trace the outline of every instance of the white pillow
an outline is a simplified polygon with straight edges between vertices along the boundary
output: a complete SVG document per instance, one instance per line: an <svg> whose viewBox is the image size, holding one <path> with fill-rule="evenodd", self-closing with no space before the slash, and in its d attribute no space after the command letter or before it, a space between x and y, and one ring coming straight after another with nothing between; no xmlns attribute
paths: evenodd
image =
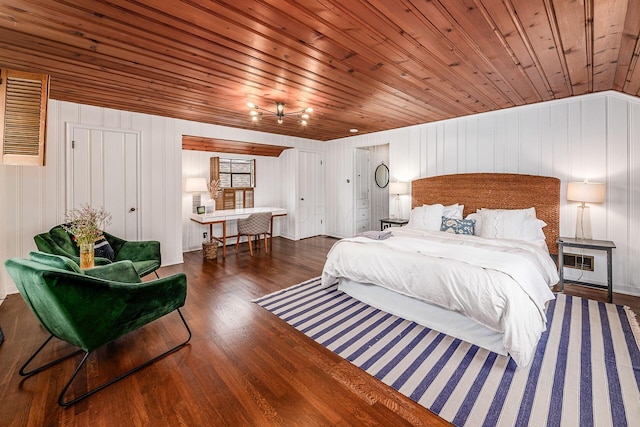
<svg viewBox="0 0 640 427"><path fill-rule="evenodd" d="M524 221L521 237L519 240L523 240L533 242L542 241L543 243L546 239L543 229L547 224L543 221L539 219L535 218L529 218Z"/></svg>
<svg viewBox="0 0 640 427"><path fill-rule="evenodd" d="M456 204L451 205L447 206L444 206L443 215L444 217L454 219L463 219L463 215L464 205L461 205L456 203Z"/></svg>
<svg viewBox="0 0 640 427"><path fill-rule="evenodd" d="M482 224L482 219L479 213L472 213L467 215L465 219L470 220L474 220L475 222L474 231L474 235L480 235L480 231Z"/></svg>
<svg viewBox="0 0 640 427"><path fill-rule="evenodd" d="M479 209L477 213L480 221L479 227L477 224L478 234L482 237L511 239L532 241L539 240L541 235L544 240L544 233L542 233L542 226L537 220L534 207L526 209Z"/></svg>
<svg viewBox="0 0 640 427"><path fill-rule="evenodd" d="M414 208L411 212L409 222L406 227L427 230L438 231L440 230L444 208L443 204L436 204L432 205L423 205L423 206Z"/></svg>

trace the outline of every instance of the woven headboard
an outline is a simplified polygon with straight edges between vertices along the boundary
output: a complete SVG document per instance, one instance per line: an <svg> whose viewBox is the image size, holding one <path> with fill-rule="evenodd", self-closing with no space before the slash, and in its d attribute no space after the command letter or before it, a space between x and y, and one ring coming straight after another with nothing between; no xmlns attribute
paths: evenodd
<svg viewBox="0 0 640 427"><path fill-rule="evenodd" d="M560 182L558 178L528 175L492 173L472 173L468 174L441 175L412 181L412 208L426 204L433 204L440 203L446 205L458 203L464 205L464 217L480 208L499 209L521 209L535 207L537 217L548 224L543 229L550 254L557 254L557 240L559 236Z"/></svg>

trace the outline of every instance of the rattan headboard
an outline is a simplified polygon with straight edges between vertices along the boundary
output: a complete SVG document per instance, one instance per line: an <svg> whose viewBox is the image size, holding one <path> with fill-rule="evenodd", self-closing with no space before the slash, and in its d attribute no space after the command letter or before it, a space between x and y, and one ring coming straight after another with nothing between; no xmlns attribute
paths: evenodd
<svg viewBox="0 0 640 427"><path fill-rule="evenodd" d="M472 173L468 174L441 175L412 181L412 208L426 204L440 203L446 205L457 203L464 204L464 216L474 212L479 208L500 209L521 209L535 207L537 217L548 224L543 230L545 234L547 245L551 254L557 254L557 240L559 236L560 182L558 178L528 175L492 173Z"/></svg>

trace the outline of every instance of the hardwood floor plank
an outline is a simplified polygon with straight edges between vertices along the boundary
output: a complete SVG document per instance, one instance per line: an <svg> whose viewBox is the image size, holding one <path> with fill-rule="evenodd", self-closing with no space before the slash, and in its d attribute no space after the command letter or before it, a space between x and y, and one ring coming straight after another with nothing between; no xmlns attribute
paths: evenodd
<svg viewBox="0 0 640 427"><path fill-rule="evenodd" d="M57 397L79 360L77 356L31 378L21 379L17 370L48 335L19 295L10 295L0 307L0 321L7 340L0 347L0 410L3 426L102 426L227 425L231 426L310 425L450 425L423 407L362 371L250 301L320 275L327 253L336 239L318 237L294 242L281 238L274 239L271 253L258 252L251 258L245 243L237 257L232 251L226 259L204 260L201 251L185 253L184 264L165 267L160 270L161 278L181 271L188 275L188 294L183 313L193 332L189 345L135 374L66 410L57 405ZM177 313L173 313L100 349L91 357L69 392L79 394L180 342L186 335ZM607 292L567 285L567 292L605 301ZM640 311L640 298L615 294L614 301ZM44 356L50 359L69 351L71 346L57 341Z"/></svg>

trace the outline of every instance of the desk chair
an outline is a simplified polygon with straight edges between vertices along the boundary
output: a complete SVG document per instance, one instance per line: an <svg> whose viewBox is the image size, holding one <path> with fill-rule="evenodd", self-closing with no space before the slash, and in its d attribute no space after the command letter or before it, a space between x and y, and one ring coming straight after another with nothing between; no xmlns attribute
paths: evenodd
<svg viewBox="0 0 640 427"><path fill-rule="evenodd" d="M247 236L249 245L250 255L253 256L252 240L255 235L257 237L258 247L259 249L259 244L260 235L264 234L265 252L268 253L268 246L267 237L270 233L270 228L272 212L263 212L261 213L256 213L249 215L246 219L237 219L237 224L238 232L236 246L236 254L238 254L240 238L243 234Z"/></svg>

